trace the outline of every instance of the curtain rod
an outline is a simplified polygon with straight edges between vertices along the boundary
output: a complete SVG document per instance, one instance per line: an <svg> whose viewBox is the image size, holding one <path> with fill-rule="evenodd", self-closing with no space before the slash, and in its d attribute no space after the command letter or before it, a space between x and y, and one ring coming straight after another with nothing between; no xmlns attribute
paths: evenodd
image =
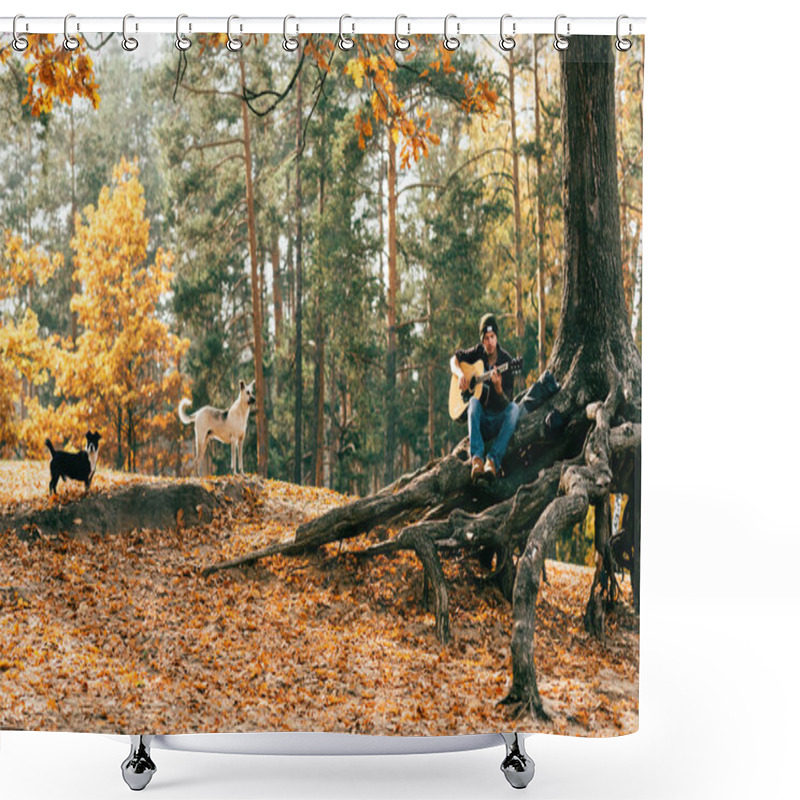
<svg viewBox="0 0 800 800"><path fill-rule="evenodd" d="M358 17L346 15L340 23L340 17L287 17L290 35L318 33L339 34L341 25L345 34L394 34L397 26L403 36L444 33L445 21L443 17ZM558 29L562 35L615 35L617 31L617 17L573 17L559 14ZM85 17L70 14L68 28L70 35L97 33L122 33L123 17ZM448 24L448 35L485 34L500 34L500 17L459 17L451 15ZM237 35L266 33L284 35L285 17L243 17L234 17L231 30ZM506 35L535 34L554 34L555 17L517 17L506 15L503 28ZM32 17L21 16L17 19L16 30L18 34L63 34L65 30L65 17ZM180 30L184 36L201 33L227 33L229 17L207 17L181 15ZM142 17L130 16L127 25L127 33L176 33L176 17ZM646 17L623 17L621 31L624 36L644 34ZM14 29L14 17L0 17L0 33L11 34Z"/></svg>

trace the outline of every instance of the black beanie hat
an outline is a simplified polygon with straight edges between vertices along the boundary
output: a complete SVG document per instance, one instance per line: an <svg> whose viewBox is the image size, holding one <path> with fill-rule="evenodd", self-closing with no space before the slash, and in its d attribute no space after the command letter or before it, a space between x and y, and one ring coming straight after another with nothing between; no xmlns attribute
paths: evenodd
<svg viewBox="0 0 800 800"><path fill-rule="evenodd" d="M495 333L499 341L499 329L495 315L491 313L488 313L483 315L480 321L479 332L479 339L482 341L485 334L490 331Z"/></svg>

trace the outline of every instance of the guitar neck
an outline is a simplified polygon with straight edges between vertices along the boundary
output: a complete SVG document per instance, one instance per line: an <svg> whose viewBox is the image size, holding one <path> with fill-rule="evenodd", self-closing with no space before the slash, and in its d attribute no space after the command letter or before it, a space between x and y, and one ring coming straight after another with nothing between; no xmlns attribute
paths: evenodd
<svg viewBox="0 0 800 800"><path fill-rule="evenodd" d="M485 382L491 378L492 372L492 368L483 374L477 379L482 382ZM493 369L495 369L497 373L501 373L506 372L510 365L509 362L507 362Z"/></svg>

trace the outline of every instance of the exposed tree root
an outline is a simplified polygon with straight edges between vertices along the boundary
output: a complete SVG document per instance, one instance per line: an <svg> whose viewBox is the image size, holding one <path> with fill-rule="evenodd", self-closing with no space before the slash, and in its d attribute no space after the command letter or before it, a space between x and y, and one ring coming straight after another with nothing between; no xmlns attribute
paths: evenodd
<svg viewBox="0 0 800 800"><path fill-rule="evenodd" d="M295 539L227 564L232 565L279 552L290 553L366 533L378 526L405 527L393 538L362 550L362 557L413 548L425 568L425 583L435 590L437 636L444 642L449 634L446 587L437 551L462 550L495 564L495 575L507 595L513 575L512 683L503 703L517 714L546 715L537 686L534 652L536 605L548 546L560 533L583 521L591 505L597 510L596 570L585 614L586 628L599 635L603 634L605 606L615 598L613 551L629 554L636 603L639 589L639 468L641 404L641 359L630 331L623 286L614 113L614 52L609 39L577 36L562 56L562 131L564 151L564 250L560 322L547 366L563 388L540 409L520 421L503 464L508 474L489 491L476 492L469 484L468 444L465 440L448 456L400 479L377 494L330 512L298 528ZM625 492L629 497L624 540L611 541L608 510L609 492ZM547 440L546 413L557 409L567 426L555 442Z"/></svg>
<svg viewBox="0 0 800 800"><path fill-rule="evenodd" d="M590 403L582 415L592 427L580 450L574 441L551 446L551 454L580 451L574 458L560 460L540 470L533 481L518 486L513 494L473 513L451 504L470 499L469 470L457 450L451 455L401 479L378 494L331 511L298 528L295 538L204 569L204 575L276 555L297 555L324 544L340 541L386 525L388 521L419 517L390 538L354 552L360 559L413 550L424 569L424 602L430 587L433 591L437 640L446 644L451 638L448 592L439 552L462 551L484 558L490 553L494 568L491 575L513 602L512 664L514 677L503 703L516 715L531 713L547 717L537 686L534 652L537 601L548 545L562 532L584 521L590 505L596 505L596 569L585 617L586 626L594 635L603 636L605 607L616 598L610 537L609 491L619 490L611 464L627 465L640 446L641 425L626 421L611 428L609 422L621 395L612 390L605 403ZM629 470L619 477L629 484ZM574 424L572 434L586 429Z"/></svg>

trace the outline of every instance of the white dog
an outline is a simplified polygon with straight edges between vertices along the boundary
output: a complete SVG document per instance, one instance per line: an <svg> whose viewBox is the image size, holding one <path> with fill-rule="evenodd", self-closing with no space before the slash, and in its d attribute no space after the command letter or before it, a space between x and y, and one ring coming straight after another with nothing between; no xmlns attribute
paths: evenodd
<svg viewBox="0 0 800 800"><path fill-rule="evenodd" d="M240 395L228 410L221 410L206 405L190 416L185 409L191 405L191 401L185 398L180 401L178 412L181 421L185 424L195 423L195 466L197 474L201 475L203 460L209 440L213 438L224 443L230 443L232 447L231 458L231 471L236 475L236 454L238 449L239 472L244 475L242 449L250 407L256 402L254 381L247 385L241 379L239 383Z"/></svg>

